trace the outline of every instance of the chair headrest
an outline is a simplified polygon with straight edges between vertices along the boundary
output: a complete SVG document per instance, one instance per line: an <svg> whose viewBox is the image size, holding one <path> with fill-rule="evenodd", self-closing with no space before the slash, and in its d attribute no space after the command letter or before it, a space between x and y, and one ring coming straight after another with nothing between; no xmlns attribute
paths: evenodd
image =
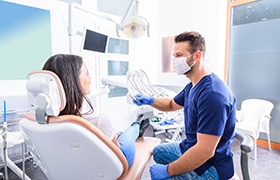
<svg viewBox="0 0 280 180"><path fill-rule="evenodd" d="M48 116L58 116L60 112L61 111L65 108L66 100L65 93L61 82L58 76L54 73L50 71L46 70L43 70L39 71L31 72L28 76L26 85L27 91L28 100L30 104L35 111L36 120L41 124L45 124L48 123Z"/></svg>

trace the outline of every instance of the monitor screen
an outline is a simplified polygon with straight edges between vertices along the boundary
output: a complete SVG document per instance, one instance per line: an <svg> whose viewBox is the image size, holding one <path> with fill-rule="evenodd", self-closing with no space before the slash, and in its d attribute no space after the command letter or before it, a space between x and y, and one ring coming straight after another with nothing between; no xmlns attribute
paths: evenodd
<svg viewBox="0 0 280 180"><path fill-rule="evenodd" d="M83 48L84 50L88 50L98 52L105 53L106 49L108 36L88 29L85 29L84 38Z"/></svg>

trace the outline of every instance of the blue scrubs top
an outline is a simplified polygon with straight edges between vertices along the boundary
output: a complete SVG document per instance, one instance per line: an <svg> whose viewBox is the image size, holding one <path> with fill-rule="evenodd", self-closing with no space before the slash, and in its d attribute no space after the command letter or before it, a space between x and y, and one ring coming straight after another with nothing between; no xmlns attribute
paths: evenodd
<svg viewBox="0 0 280 180"><path fill-rule="evenodd" d="M215 151L215 155L194 171L199 175L203 174L209 167L214 166L219 174L219 179L230 179L234 174L233 155L230 148L234 140L234 134L236 118L236 99L234 95L231 91L218 76L213 73L202 78L196 86L192 88L192 83L187 84L185 88L178 94L174 98L176 103L184 107L184 117L186 138L180 144L181 153L183 153L196 144L197 140L196 133L200 133L220 136L221 138Z"/></svg>

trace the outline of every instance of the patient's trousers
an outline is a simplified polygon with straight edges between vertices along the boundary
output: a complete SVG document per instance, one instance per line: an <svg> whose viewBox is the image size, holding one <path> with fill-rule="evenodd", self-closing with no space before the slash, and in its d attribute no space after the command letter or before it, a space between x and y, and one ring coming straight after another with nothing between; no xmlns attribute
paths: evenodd
<svg viewBox="0 0 280 180"><path fill-rule="evenodd" d="M130 167L134 159L135 153L136 152L135 147L135 142L139 135L139 131L140 127L139 123L133 123L130 127L120 134L120 135L117 140L119 142L121 151L122 151L128 162L128 167Z"/></svg>

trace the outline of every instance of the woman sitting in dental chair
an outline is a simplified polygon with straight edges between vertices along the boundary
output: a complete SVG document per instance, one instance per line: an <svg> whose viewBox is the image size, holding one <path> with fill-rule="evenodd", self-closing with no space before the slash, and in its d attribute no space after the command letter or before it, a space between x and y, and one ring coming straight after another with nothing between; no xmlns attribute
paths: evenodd
<svg viewBox="0 0 280 180"><path fill-rule="evenodd" d="M48 59L43 67L43 70L48 70L54 72L60 79L62 83L66 96L66 104L65 108L61 111L59 115L65 115L70 114L79 116L91 122L98 128L120 148L126 158L128 162L128 166L130 167L134 159L135 153L135 140L139 137L141 137L149 125L149 119L145 119L139 118L128 128L122 133L117 135L108 117L104 115L94 115L93 112L94 112L93 107L90 102L86 95L90 93L90 88L91 78L85 64L80 56L73 55L67 54L58 54L53 56ZM82 112L83 103L87 103L90 109L85 112Z"/></svg>

